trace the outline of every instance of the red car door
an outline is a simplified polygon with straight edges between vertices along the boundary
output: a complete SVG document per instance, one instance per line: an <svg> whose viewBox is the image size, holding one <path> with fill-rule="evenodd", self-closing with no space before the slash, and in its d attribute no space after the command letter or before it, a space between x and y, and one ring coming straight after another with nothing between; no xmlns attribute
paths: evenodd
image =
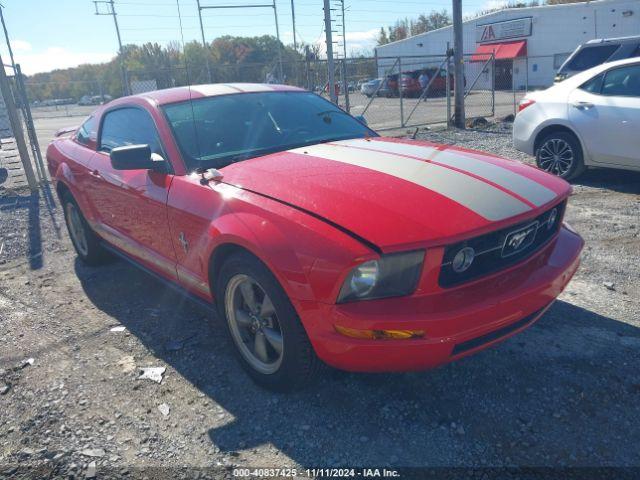
<svg viewBox="0 0 640 480"><path fill-rule="evenodd" d="M130 105L107 110L103 115L98 142L98 150L91 163L91 187L87 192L97 213L97 229L99 234L112 244L141 261L148 267L172 279L176 279L176 258L169 232L167 216L167 198L173 175L144 169L134 170L116 170L112 167L109 154L112 149L122 145L149 144L153 153L167 159L155 123L148 111L139 106ZM167 160L168 173L171 169L170 164Z"/></svg>

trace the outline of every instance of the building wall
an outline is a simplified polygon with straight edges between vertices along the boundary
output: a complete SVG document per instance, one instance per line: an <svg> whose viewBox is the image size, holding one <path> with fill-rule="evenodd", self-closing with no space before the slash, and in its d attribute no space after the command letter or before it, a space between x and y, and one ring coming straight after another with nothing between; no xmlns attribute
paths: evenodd
<svg viewBox="0 0 640 480"><path fill-rule="evenodd" d="M531 35L495 40L496 42L526 39L528 60L518 59L514 61L514 82L517 87L536 87L550 85L557 69L566 58L578 45L595 38L605 38L640 35L640 0L603 0L590 2L512 9L507 9L486 15L464 22L463 28L464 54L472 54L477 48L476 28L489 24L522 18L531 17ZM436 55L444 55L448 41L453 46L453 27L445 28L419 35L385 45L376 48L380 76L395 60L386 57ZM481 76L488 78L488 73Z"/></svg>

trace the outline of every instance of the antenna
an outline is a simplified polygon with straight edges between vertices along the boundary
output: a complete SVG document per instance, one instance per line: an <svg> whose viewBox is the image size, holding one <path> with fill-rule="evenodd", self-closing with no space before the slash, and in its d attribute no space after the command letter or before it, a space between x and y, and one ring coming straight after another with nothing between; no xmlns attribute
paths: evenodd
<svg viewBox="0 0 640 480"><path fill-rule="evenodd" d="M196 142L199 158L201 155L200 144L198 137L198 133L195 122L195 115L192 98L191 82L190 78L189 69L185 49L185 45L182 21L180 6L179 0L176 0L176 4L177 8L180 31L182 46L186 80L189 93L189 101L192 117L192 122L194 133L194 137ZM208 54L208 50L204 53Z"/></svg>

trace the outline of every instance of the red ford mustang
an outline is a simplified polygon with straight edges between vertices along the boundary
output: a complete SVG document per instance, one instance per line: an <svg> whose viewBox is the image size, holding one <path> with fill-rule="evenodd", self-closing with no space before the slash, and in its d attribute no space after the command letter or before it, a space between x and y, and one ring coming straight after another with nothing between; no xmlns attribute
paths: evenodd
<svg viewBox="0 0 640 480"><path fill-rule="evenodd" d="M99 109L73 133L62 133L47 149L48 166L62 202L71 239L80 258L91 265L101 262L109 251L124 256L191 295L215 305L226 324L242 365L259 384L273 389L290 390L308 381L321 363L352 371L403 371L430 368L469 355L518 332L537 321L577 271L583 240L562 221L571 187L562 180L519 163L460 148L421 142L383 138L320 96L298 89L273 85L227 84L175 88L118 99Z"/></svg>

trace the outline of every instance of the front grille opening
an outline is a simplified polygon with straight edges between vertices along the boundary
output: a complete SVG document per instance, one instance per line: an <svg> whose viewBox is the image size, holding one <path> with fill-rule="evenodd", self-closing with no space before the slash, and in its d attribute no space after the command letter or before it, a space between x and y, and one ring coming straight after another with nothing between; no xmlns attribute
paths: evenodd
<svg viewBox="0 0 640 480"><path fill-rule="evenodd" d="M446 247L439 275L439 285L444 288L453 287L507 268L529 257L549 241L559 231L566 205L566 200L552 207L533 219L483 235L454 244ZM454 257L464 247L472 247L476 253L474 261L468 269L459 273L454 270L452 265ZM535 232L530 235L534 238L524 238L522 248L507 251L505 244L508 236L522 232L526 233L528 228L533 228L535 225Z"/></svg>
<svg viewBox="0 0 640 480"><path fill-rule="evenodd" d="M499 329L484 335L455 345L451 355L451 357L479 347L505 336L525 326L534 320L545 308L542 308L525 317L518 321Z"/></svg>

